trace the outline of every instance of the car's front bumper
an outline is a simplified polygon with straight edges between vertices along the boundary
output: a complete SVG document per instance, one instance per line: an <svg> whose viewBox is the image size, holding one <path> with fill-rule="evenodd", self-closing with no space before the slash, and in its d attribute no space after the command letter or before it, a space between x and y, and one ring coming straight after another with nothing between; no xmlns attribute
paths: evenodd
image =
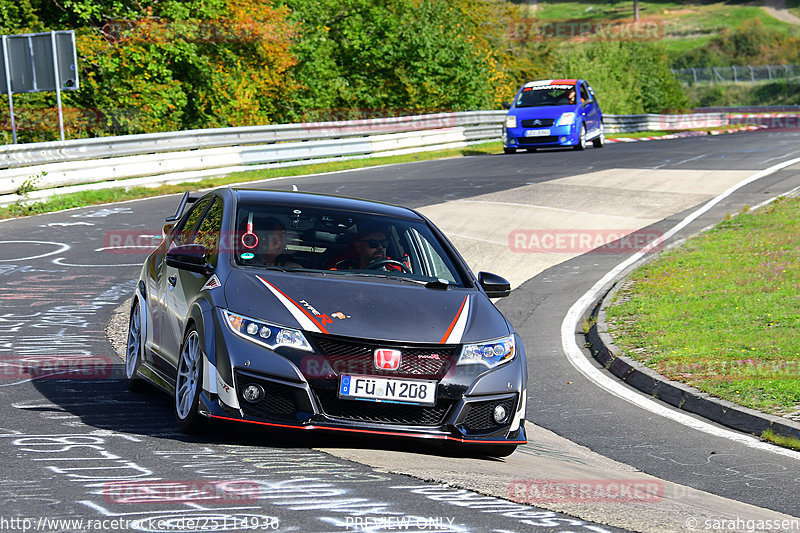
<svg viewBox="0 0 800 533"><path fill-rule="evenodd" d="M558 126L554 125L548 128L511 128L503 127L502 139L504 148L516 148L543 147L574 146L579 143L579 131L575 122L573 124L565 126ZM534 135L528 132L536 132Z"/></svg>
<svg viewBox="0 0 800 533"><path fill-rule="evenodd" d="M451 365L445 375L437 379L437 401L435 405L425 406L340 398L338 394L339 376L308 376L310 366L321 356L314 354L279 354L234 335L223 327L217 330L216 355L214 362L204 355L204 376L199 413L214 419L229 420L279 428L316 429L390 436L420 437L470 443L495 444L523 444L527 441L524 429L526 397L525 383L526 377L524 349L518 337L518 353L513 360L490 371L480 365ZM242 392L252 383L266 391L257 403L246 400ZM496 405L502 405L509 415L500 423L494 422L493 413Z"/></svg>

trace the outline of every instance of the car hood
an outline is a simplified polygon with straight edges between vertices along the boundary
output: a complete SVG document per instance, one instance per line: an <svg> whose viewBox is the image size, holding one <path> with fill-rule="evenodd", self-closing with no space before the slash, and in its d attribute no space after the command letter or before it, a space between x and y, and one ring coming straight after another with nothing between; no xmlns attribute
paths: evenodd
<svg viewBox="0 0 800 533"><path fill-rule="evenodd" d="M578 112L577 105L565 105L563 106L553 106L522 108L514 108L509 111L509 113L515 116L520 120L539 118L547 118L558 119L563 113L570 112Z"/></svg>
<svg viewBox="0 0 800 533"><path fill-rule="evenodd" d="M435 289L416 284L378 277L332 274L325 275L281 272L268 270L248 272L233 270L225 285L225 294L231 311L285 326L324 334L398 342L455 344L495 339L510 334L508 323L483 292L478 290L461 288Z"/></svg>

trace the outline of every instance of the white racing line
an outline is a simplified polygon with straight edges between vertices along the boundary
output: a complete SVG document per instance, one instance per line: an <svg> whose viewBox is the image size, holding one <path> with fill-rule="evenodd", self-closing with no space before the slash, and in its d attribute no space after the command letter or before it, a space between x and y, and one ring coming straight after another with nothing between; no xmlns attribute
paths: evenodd
<svg viewBox="0 0 800 533"><path fill-rule="evenodd" d="M627 268L638 261L653 248L661 244L724 199L739 189L753 182L794 164L800 163L800 158L795 158L772 166L755 174L736 184L720 194L689 215L671 229L664 233L662 237L637 252L611 270L577 301L572 306L567 313L561 326L562 347L570 363L588 379L607 392L636 406L694 429L714 436L728 439L752 448L770 452L800 460L800 452L765 443L752 436L721 428L659 403L638 393L627 386L597 369L584 354L575 339L575 332L585 310L596 301L608 285Z"/></svg>

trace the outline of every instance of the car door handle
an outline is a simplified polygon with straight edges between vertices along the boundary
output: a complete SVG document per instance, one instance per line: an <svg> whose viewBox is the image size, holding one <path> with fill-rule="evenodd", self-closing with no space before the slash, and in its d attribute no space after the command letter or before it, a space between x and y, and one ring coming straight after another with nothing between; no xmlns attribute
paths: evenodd
<svg viewBox="0 0 800 533"><path fill-rule="evenodd" d="M177 277L175 276L169 276L168 279L169 284L174 287L176 285L177 281Z"/></svg>

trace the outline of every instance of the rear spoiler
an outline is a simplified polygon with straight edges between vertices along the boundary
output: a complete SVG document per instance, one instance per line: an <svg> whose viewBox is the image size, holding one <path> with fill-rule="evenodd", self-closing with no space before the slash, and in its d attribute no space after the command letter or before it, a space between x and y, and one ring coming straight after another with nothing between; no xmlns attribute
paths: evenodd
<svg viewBox="0 0 800 533"><path fill-rule="evenodd" d="M173 222L181 218L187 204L191 204L197 201L201 196L191 196L189 191L187 190L184 194L180 202L174 215L169 216L165 218L165 222Z"/></svg>

